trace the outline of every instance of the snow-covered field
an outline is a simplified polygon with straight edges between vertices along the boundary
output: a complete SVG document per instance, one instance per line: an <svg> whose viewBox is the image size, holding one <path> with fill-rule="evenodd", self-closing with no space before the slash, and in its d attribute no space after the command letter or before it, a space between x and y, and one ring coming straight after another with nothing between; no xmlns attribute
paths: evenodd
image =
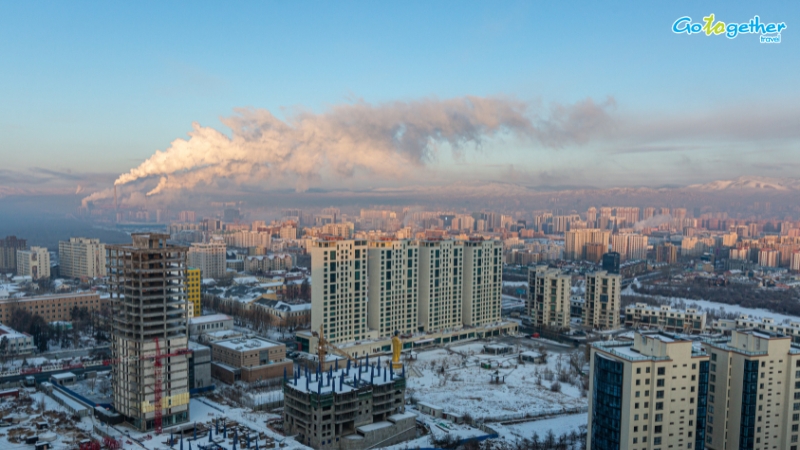
<svg viewBox="0 0 800 450"><path fill-rule="evenodd" d="M579 432L583 426L584 431L588 424L588 413L583 413L579 414L565 415L549 419L520 423L521 424L506 425L492 424L493 428L497 429L500 435L507 440L522 439L531 439L535 432L541 438L545 437L551 430L555 436L574 431Z"/></svg>
<svg viewBox="0 0 800 450"><path fill-rule="evenodd" d="M536 379L544 373L546 368L555 373L562 369L567 370L567 354L550 354L547 364L517 364L517 355L497 356L481 354L484 343L472 343L450 348L462 354L450 354L445 348L420 353L409 376L407 396L412 396L417 400L443 407L445 412L468 413L474 418L509 418L532 414L561 411L566 408L585 407L588 401L582 397L578 387L561 382L561 392L550 391L551 381L542 381L542 385L537 385ZM480 362L491 362L494 366L499 364L499 368L485 369L480 367ZM495 385L490 381L495 372L505 381ZM444 364L445 374L440 372Z"/></svg>

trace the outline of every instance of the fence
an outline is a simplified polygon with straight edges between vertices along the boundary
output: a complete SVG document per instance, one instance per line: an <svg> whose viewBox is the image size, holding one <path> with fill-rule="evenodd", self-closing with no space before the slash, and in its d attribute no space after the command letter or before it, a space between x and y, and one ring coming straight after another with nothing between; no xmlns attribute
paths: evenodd
<svg viewBox="0 0 800 450"><path fill-rule="evenodd" d="M588 412L588 406L581 406L581 407L554 409L534 413L523 413L499 415L483 418L484 422L497 422L501 423L512 422L522 422L538 420L555 416L575 414L586 413Z"/></svg>

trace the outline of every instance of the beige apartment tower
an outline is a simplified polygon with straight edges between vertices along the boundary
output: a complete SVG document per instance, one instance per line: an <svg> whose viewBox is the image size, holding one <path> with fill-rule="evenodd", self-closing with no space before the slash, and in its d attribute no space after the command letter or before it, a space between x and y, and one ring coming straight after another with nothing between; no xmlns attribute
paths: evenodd
<svg viewBox="0 0 800 450"><path fill-rule="evenodd" d="M186 276L186 248L167 244L168 234L132 234L133 244L107 246L107 268L113 315L112 334L112 383L114 407L134 427L142 431L157 428L156 420L159 415L164 427L186 422L189 418ZM161 407L160 414L155 413L159 394ZM157 352L162 356L160 369L156 363Z"/></svg>
<svg viewBox="0 0 800 450"><path fill-rule="evenodd" d="M705 341L703 345L710 358L708 393L708 411L705 446L706 450L722 450L755 449L797 450L800 424L800 348L793 346L789 336L758 330L734 330L729 340Z"/></svg>
<svg viewBox="0 0 800 450"><path fill-rule="evenodd" d="M105 245L100 243L99 239L93 239L77 237L64 241L59 241L59 272L61 277L76 278L100 278L106 276L106 256Z"/></svg>
<svg viewBox="0 0 800 450"><path fill-rule="evenodd" d="M47 248L33 246L28 250L18 250L16 259L17 267L17 275L24 276L30 276L32 280L45 279L50 278L50 255Z"/></svg>
<svg viewBox="0 0 800 450"><path fill-rule="evenodd" d="M464 249L461 242L450 240L421 240L417 242L419 249L419 326L422 331L446 330L462 328L463 305L462 298L463 289Z"/></svg>
<svg viewBox="0 0 800 450"><path fill-rule="evenodd" d="M311 248L312 270L312 330L317 331L323 325L326 338L333 343L338 343L355 341L369 337L367 324L368 304L367 269L368 248L366 240L348 240L332 237L327 237L313 242Z"/></svg>
<svg viewBox="0 0 800 450"><path fill-rule="evenodd" d="M527 307L527 312L534 325L559 328L569 328L570 320L570 307L571 277L558 269L549 267L545 265L529 268L529 285Z"/></svg>
<svg viewBox="0 0 800 450"><path fill-rule="evenodd" d="M192 243L188 251L188 262L189 266L200 269L201 273L201 277L218 279L224 277L226 273L226 245L220 238L213 238L209 243Z"/></svg>
<svg viewBox="0 0 800 450"><path fill-rule="evenodd" d="M663 333L636 333L633 341L605 341L592 344L590 362L587 448L591 450L635 450L702 449L705 425L705 403L708 375L708 354L691 341Z"/></svg>
<svg viewBox="0 0 800 450"><path fill-rule="evenodd" d="M595 329L615 329L620 327L621 287L621 276L617 274L612 274L605 271L599 271L586 275L586 289L583 313L583 325Z"/></svg>
<svg viewBox="0 0 800 450"><path fill-rule="evenodd" d="M463 287L462 322L464 326L481 326L501 321L502 269L502 242L477 238L463 242Z"/></svg>
<svg viewBox="0 0 800 450"><path fill-rule="evenodd" d="M368 243L368 317L367 325L372 330L376 330L381 337L392 336L395 331L404 334L416 332L418 317L418 294L419 248L410 240L380 240Z"/></svg>
<svg viewBox="0 0 800 450"><path fill-rule="evenodd" d="M608 246L609 242L610 232L605 230L597 229L580 229L565 232L565 237L564 258L570 260L580 260L585 259L586 255L585 250L586 244L593 243Z"/></svg>

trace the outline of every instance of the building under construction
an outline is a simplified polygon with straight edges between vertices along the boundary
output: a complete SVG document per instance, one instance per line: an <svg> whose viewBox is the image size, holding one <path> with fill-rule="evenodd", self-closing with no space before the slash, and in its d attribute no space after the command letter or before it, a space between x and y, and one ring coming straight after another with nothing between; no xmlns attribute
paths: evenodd
<svg viewBox="0 0 800 450"><path fill-rule="evenodd" d="M284 427L286 435L294 435L296 440L315 449L330 449L353 450L384 447L416 437L416 415L404 412L404 401L406 385L405 371L395 372L390 364L381 365L380 361L371 365L368 359L351 365L349 360L346 368L312 372L296 368L291 378L284 377Z"/></svg>
<svg viewBox="0 0 800 450"><path fill-rule="evenodd" d="M167 244L168 234L132 234L133 244L107 246L107 268L113 315L112 364L112 380L114 407L134 427L142 431L153 430L160 432L162 427L189 421L189 396L188 373L186 275L187 265L187 248Z"/></svg>

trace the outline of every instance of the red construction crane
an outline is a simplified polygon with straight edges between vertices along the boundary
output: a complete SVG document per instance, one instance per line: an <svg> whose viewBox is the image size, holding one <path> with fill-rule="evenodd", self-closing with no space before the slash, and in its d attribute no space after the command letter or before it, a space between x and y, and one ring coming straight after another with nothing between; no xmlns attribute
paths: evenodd
<svg viewBox="0 0 800 450"><path fill-rule="evenodd" d="M154 337L156 349L155 354L151 355L144 355L139 357L117 358L103 361L103 365L116 365L124 361L145 360L154 359L154 376L155 380L154 387L154 428L156 433L159 434L163 431L162 424L163 419L162 400L162 374L163 366L162 361L163 359L187 354L191 352L189 349L180 349L174 352L166 354L161 354L159 339Z"/></svg>
<svg viewBox="0 0 800 450"><path fill-rule="evenodd" d="M162 430L162 379L161 372L162 370L161 355L158 337L156 337L155 340L156 351L154 363L154 375L155 379L154 398L155 415L154 426L156 434L161 434Z"/></svg>

